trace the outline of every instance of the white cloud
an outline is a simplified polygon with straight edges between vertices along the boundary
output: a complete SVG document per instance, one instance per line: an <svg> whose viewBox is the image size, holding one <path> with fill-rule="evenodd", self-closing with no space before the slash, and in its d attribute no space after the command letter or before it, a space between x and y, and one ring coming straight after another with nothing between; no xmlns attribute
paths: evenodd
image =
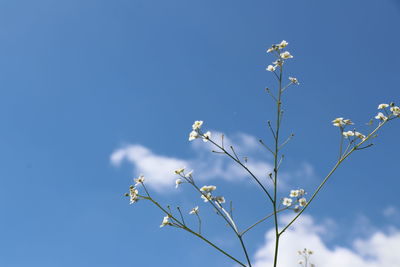
<svg viewBox="0 0 400 267"><path fill-rule="evenodd" d="M170 186L176 178L173 173L174 170L178 168L188 166L188 162L184 160L171 157L160 156L155 154L146 147L139 145L128 145L113 152L110 158L112 165L118 166L125 160L126 160L134 165L135 169L138 173L135 175L143 174L150 179L146 179L146 184L156 189L161 190L167 186Z"/></svg>
<svg viewBox="0 0 400 267"><path fill-rule="evenodd" d="M177 168L184 167L188 170L194 169L195 180L220 179L224 179L230 181L242 181L246 178L250 180L249 175L239 166L234 161L223 155L210 153L211 150L216 149L210 142L205 143L200 140L191 141L191 146L194 151L193 158L187 159L183 159L156 154L148 148L138 144L134 144L126 145L114 151L110 157L111 163L118 168L125 160L133 165L135 175L144 174L147 178L146 183L154 189L160 192L169 192L177 176L172 173ZM258 142L256 138L246 134L241 133L235 135L231 138L224 137L225 148L228 150L231 144L240 158L244 162L244 157L248 158L246 165L261 181L268 181L267 174L272 171L271 156ZM313 170L310 164L301 164L300 168L292 173L283 173L282 177L295 177L299 176L303 177L313 175ZM213 132L213 139L220 141L221 134L217 132Z"/></svg>
<svg viewBox="0 0 400 267"><path fill-rule="evenodd" d="M383 210L383 214L386 218L391 219L397 221L399 221L400 219L400 213L398 209L396 207L392 206L388 206Z"/></svg>
<svg viewBox="0 0 400 267"><path fill-rule="evenodd" d="M310 259L318 267L396 267L400 266L400 253L398 253L400 246L400 231L396 229L392 229L391 233L385 233L381 231L374 231L368 238L355 240L350 248L340 246L330 247L325 243L322 237L329 233L329 229L325 224L321 225L316 224L312 217L305 215L290 229L285 232L280 241L279 260L278 267L287 267L300 266L297 263L300 258L296 251L306 248L313 250L314 252ZM269 267L273 265L274 236L274 230L269 230L265 236L265 244L255 253L255 267Z"/></svg>

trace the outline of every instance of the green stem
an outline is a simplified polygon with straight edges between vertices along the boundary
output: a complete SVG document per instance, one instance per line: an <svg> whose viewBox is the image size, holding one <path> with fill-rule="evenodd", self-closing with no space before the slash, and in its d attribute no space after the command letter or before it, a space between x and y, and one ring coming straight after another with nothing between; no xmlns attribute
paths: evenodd
<svg viewBox="0 0 400 267"><path fill-rule="evenodd" d="M279 82L277 108L276 129L275 138L275 142L274 165L274 185L273 208L274 215L275 233L275 242L274 263L273 267L277 266L278 255L279 241L280 236L278 227L279 225L277 213L277 200L278 178L278 168L279 146L279 136L281 120L281 104L282 88L283 66L280 66Z"/></svg>
<svg viewBox="0 0 400 267"><path fill-rule="evenodd" d="M252 225L247 228L243 231L242 231L240 235L242 236L247 232L256 226L260 223L264 221L274 215L274 213L272 213L264 217ZM288 207L284 207L286 208L283 208L277 211L278 213L287 209L288 209Z"/></svg>
<svg viewBox="0 0 400 267"><path fill-rule="evenodd" d="M238 237L240 241L241 245L246 257L247 262L248 262L249 267L253 266L251 264L251 263L247 250L244 244L242 236L238 235Z"/></svg>
<svg viewBox="0 0 400 267"><path fill-rule="evenodd" d="M251 176L258 184L267 195L271 202L273 202L273 198L264 186L254 174L242 163L233 156L222 147L213 141L213 140L210 139L208 140L222 151L229 157L232 159L249 173Z"/></svg>

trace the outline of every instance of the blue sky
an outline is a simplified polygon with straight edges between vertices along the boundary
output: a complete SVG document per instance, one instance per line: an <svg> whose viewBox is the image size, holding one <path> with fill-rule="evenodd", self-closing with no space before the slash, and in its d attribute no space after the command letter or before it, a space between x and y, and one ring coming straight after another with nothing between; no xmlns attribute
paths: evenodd
<svg viewBox="0 0 400 267"><path fill-rule="evenodd" d="M194 120L203 119L206 128L224 133L233 140L240 140L240 133L267 140L270 136L265 122L273 117L273 103L262 89L275 85L272 76L264 70L273 58L264 52L271 44L286 39L294 58L288 65L288 72L300 80L301 85L290 89L285 100L284 134L297 134L287 149L285 166L289 184L312 191L337 158L338 132L329 122L337 116L349 117L361 127L376 114L377 104L392 101L399 103L399 48L400 2L396 0L368 1L231 1L144 1L140 0L88 1L15 1L0 1L0 154L2 165L0 169L0 265L7 267L32 266L44 267L137 266L205 266L232 266L231 262L199 241L180 231L158 228L163 215L146 202L131 206L123 195L139 171L131 162L123 161L118 168L109 160L113 152L131 145L141 146L154 155L194 162L213 162L215 157L188 142L187 137ZM354 251L354 239L369 240L374 233L385 233L389 239L399 233L400 220L397 189L400 185L398 172L399 121L394 121L383 130L372 148L355 154L335 175L307 213L310 220L303 225L324 225L329 231L309 234L322 238L328 252L339 246ZM268 210L255 186L248 185L246 177L230 180L211 177L206 183L215 183L227 199L234 199L241 225L251 223ZM222 223L218 222L189 188L176 191L173 184L155 195L160 201L179 204L187 209L199 203L209 223L208 234L211 239L239 255L238 245ZM266 222L246 238L253 258L269 242L263 236L272 226ZM268 163L271 158L256 154ZM304 171L306 165L313 171Z"/></svg>

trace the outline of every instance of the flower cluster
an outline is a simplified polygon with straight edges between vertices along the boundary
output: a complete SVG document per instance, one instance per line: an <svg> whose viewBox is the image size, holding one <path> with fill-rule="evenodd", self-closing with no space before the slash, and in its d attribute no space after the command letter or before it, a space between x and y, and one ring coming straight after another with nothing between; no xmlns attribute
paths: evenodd
<svg viewBox="0 0 400 267"><path fill-rule="evenodd" d="M180 168L176 170L175 169L174 174L180 175L178 176L182 177L175 180L175 188L178 188L180 184L187 182L192 179L192 176L193 170L185 174L185 168ZM182 179L183 178L185 179Z"/></svg>
<svg viewBox="0 0 400 267"><path fill-rule="evenodd" d="M285 60L293 58L293 55L288 51L283 51L284 48L289 44L287 41L283 40L281 43L272 45L271 47L267 49L267 53L276 52L277 59L270 65L267 66L266 70L271 72L275 72L278 67L282 67L285 61ZM298 79L293 77L289 77L291 84L299 85L299 83Z"/></svg>
<svg viewBox="0 0 400 267"><path fill-rule="evenodd" d="M203 134L200 130L203 123L203 121L195 121L193 125L192 126L192 130L189 135L189 141L192 141L198 138L202 138L204 142L207 142L211 137L211 132L209 131Z"/></svg>
<svg viewBox="0 0 400 267"><path fill-rule="evenodd" d="M349 119L345 119L341 117L334 119L332 122L334 126L343 128L344 127L347 125L353 125L354 123Z"/></svg>
<svg viewBox="0 0 400 267"><path fill-rule="evenodd" d="M400 108L393 103L387 104L383 103L379 105L378 106L378 110L381 110L385 113L379 112L375 117L375 119L377 119L381 121L386 121L391 116L400 117ZM388 110L389 107L390 113Z"/></svg>
<svg viewBox="0 0 400 267"><path fill-rule="evenodd" d="M225 198L222 196L212 196L212 192L216 190L216 186L212 185L206 185L202 187L201 186L200 190L202 193L201 198L206 202L210 201L210 200L218 202L220 204L225 203Z"/></svg>
<svg viewBox="0 0 400 267"><path fill-rule="evenodd" d="M361 133L354 130L348 131L344 131L345 127L349 125L354 125L354 123L349 119L345 119L341 117L334 119L332 122L334 126L339 127L341 131L344 138L348 138L353 137L359 138L359 139L363 140L367 137L365 135ZM354 139L353 141L355 141Z"/></svg>
<svg viewBox="0 0 400 267"><path fill-rule="evenodd" d="M135 185L131 185L129 188L129 193L126 193L125 196L130 198L130 204L136 203L140 198L139 193L137 189L137 187L139 184L143 184L145 180L145 177L142 175L141 174L138 178L134 178Z"/></svg>
<svg viewBox="0 0 400 267"><path fill-rule="evenodd" d="M354 136L362 140L363 140L367 137L366 136L359 132L355 131L345 131L347 132L343 132L342 135L346 138L348 138Z"/></svg>
<svg viewBox="0 0 400 267"><path fill-rule="evenodd" d="M297 212L300 210L300 207L304 207L307 203L307 201L305 197L304 196L306 193L304 189L298 189L296 190L291 190L289 196L290 197L287 197L283 198L282 204L287 207L289 207L293 205L293 201L295 205L296 204L293 209L296 213ZM294 197L294 201L293 199Z"/></svg>
<svg viewBox="0 0 400 267"><path fill-rule="evenodd" d="M298 254L304 259L299 260L298 263L299 264L304 267L315 267L315 264L311 263L310 264L309 257L315 253L313 251L306 248L305 247L302 251L298 251Z"/></svg>

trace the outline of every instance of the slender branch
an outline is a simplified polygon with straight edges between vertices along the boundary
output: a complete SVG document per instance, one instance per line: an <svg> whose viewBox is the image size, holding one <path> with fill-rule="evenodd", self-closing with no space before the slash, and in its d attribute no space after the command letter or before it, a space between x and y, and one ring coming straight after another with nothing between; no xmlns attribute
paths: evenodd
<svg viewBox="0 0 400 267"><path fill-rule="evenodd" d="M269 214L261 219L259 220L255 223L247 228L243 231L242 231L240 235L242 235L242 236L247 232L262 222L274 215L274 212L270 213L272 214ZM278 213L285 210L289 208L290 207L287 207L283 208L279 210L277 210Z"/></svg>
<svg viewBox="0 0 400 267"><path fill-rule="evenodd" d="M273 129L270 121L267 122L270 130L272 134L274 139L276 139L276 137L275 133Z"/></svg>
<svg viewBox="0 0 400 267"><path fill-rule="evenodd" d="M271 202L273 202L272 196L270 194L265 187L260 181L245 165L239 161L233 156L223 148L212 140L210 138L209 141L223 151L226 155L232 159L248 172L250 175L258 184L267 195Z"/></svg>
<svg viewBox="0 0 400 267"><path fill-rule="evenodd" d="M201 230L202 222L200 217L198 213L195 213L198 219L199 225L199 233L201 236Z"/></svg>
<svg viewBox="0 0 400 267"><path fill-rule="evenodd" d="M278 168L279 140L279 136L281 120L281 109L282 83L283 69L283 65L280 67L278 96L277 109L276 127L275 142L274 165L274 186L273 209L274 213L275 235L275 240L274 263L273 267L277 266L278 255L279 241L280 236L278 226L279 225L277 213L277 198L278 176Z"/></svg>
<svg viewBox="0 0 400 267"><path fill-rule="evenodd" d="M279 150L281 150L294 136L294 134L291 134L287 139L287 140L280 145Z"/></svg>
<svg viewBox="0 0 400 267"><path fill-rule="evenodd" d="M259 142L273 155L275 155L273 151L272 152L272 148L271 150L260 138Z"/></svg>
<svg viewBox="0 0 400 267"><path fill-rule="evenodd" d="M236 160L240 162L240 160L234 149L232 145L231 144L230 148L235 156L236 158Z"/></svg>
<svg viewBox="0 0 400 267"><path fill-rule="evenodd" d="M340 139L340 143L339 156L339 160L340 160L342 156L343 144L344 140L344 136L343 134L344 130L342 126L340 126L340 135L341 135Z"/></svg>
<svg viewBox="0 0 400 267"><path fill-rule="evenodd" d="M269 88L264 89L268 92L268 93L273 99L276 103L277 101L276 97L272 94L272 93Z"/></svg>
<svg viewBox="0 0 400 267"><path fill-rule="evenodd" d="M177 207L177 209L179 213L183 224L186 225L184 219L183 215L181 211L180 207Z"/></svg>
<svg viewBox="0 0 400 267"><path fill-rule="evenodd" d="M370 147L374 145L373 143L369 144L367 146L361 147L356 148L356 150L362 150Z"/></svg>
<svg viewBox="0 0 400 267"><path fill-rule="evenodd" d="M284 158L284 155L282 154L278 164L277 166L277 170L279 170L282 162Z"/></svg>
<svg viewBox="0 0 400 267"><path fill-rule="evenodd" d="M245 254L246 259L248 263L249 267L252 267L250 259L245 245L243 241L243 240L242 236L238 235L238 237L240 241L242 248Z"/></svg>
<svg viewBox="0 0 400 267"><path fill-rule="evenodd" d="M224 212L226 216L229 220L234 228L237 235L239 232L239 231L233 219L230 215L223 207L218 201L215 201L219 208Z"/></svg>

